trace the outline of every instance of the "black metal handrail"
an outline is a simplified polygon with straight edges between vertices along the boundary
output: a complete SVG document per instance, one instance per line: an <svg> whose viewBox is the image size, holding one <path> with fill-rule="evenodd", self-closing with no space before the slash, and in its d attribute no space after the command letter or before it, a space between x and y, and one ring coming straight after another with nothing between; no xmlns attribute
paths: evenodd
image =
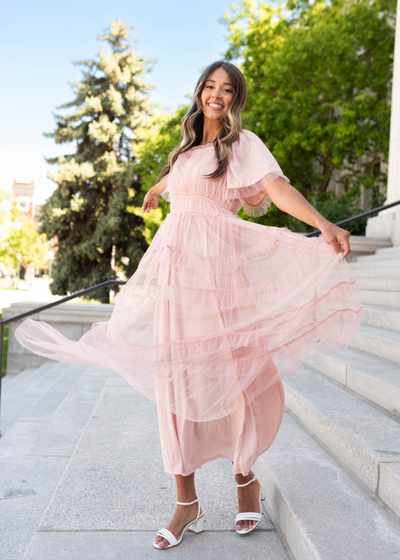
<svg viewBox="0 0 400 560"><path fill-rule="evenodd" d="M76 298L113 285L122 285L126 284L126 281L114 280L109 280L91 287L72 294L54 302L49 303L34 309L15 316L5 320L0 321L0 422L1 420L1 399L2 377L3 353L3 349L4 329L5 325L18 321L27 317L41 312ZM383 206L381 206L355 216L335 223L337 226L345 225L362 219L376 213L400 204L400 200ZM315 230L304 235L307 237L314 237L322 232L319 230ZM2 435L0 429L0 437Z"/></svg>
<svg viewBox="0 0 400 560"><path fill-rule="evenodd" d="M335 225L339 226L346 225L353 222L358 221L362 219L372 215L383 210L387 209L400 204L400 200L386 205L381 206L346 219L335 223ZM321 232L319 229L305 234L306 237L312 237L320 234Z"/></svg>

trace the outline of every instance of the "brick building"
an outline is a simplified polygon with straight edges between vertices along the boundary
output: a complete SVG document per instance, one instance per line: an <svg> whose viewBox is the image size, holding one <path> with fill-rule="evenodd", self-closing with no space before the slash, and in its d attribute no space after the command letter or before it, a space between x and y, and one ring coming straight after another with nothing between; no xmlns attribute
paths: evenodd
<svg viewBox="0 0 400 560"><path fill-rule="evenodd" d="M41 205L35 203L35 199L34 192L36 187L34 181L30 183L24 183L18 182L14 180L12 191L16 198L17 208L20 214L24 216L34 223L38 225L38 215Z"/></svg>

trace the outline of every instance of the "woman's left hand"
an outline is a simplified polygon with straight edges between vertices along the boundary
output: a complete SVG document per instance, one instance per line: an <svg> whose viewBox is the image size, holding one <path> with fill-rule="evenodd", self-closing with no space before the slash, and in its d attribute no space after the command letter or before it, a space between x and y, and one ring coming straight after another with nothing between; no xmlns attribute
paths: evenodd
<svg viewBox="0 0 400 560"><path fill-rule="evenodd" d="M327 225L321 228L321 232L327 242L332 246L339 258L345 258L349 254L350 250L350 244L349 242L350 232L339 227L329 222Z"/></svg>

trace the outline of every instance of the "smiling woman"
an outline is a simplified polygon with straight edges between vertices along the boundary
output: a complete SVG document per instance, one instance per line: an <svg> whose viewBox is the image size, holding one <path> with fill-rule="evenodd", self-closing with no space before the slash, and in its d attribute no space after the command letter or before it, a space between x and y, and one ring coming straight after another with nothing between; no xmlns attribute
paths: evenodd
<svg viewBox="0 0 400 560"><path fill-rule="evenodd" d="M171 203L170 210L135 272L115 299L115 308L109 322L94 324L79 342L71 342L45 323L28 320L17 329L16 335L22 344L37 353L53 359L98 364L114 369L141 393L156 402L165 471L175 475L179 500L173 517L169 524L158 532L153 544L158 549L177 546L188 529L197 533L202 531L204 513L197 498L194 480L195 470L205 463L221 457L231 460L238 489L239 512L236 518L236 531L240 534L248 533L259 525L261 518L261 484L251 469L258 457L270 447L281 425L285 403L282 378L292 375L313 349L346 348L363 318L358 286L344 257L349 253L349 233L326 220L293 188L273 155L257 135L241 126L240 114L246 104L246 84L242 73L232 64L220 60L207 68L200 77L189 108L182 122L182 143L169 155L169 163L161 171L156 185L150 189L143 201L144 213L158 205L160 195ZM284 228L269 227L239 219L237 212L244 206L247 213L265 214L271 203L322 231L324 238L308 238Z"/></svg>
<svg viewBox="0 0 400 560"><path fill-rule="evenodd" d="M213 75L216 79L210 79L206 80L204 88L201 95L202 106L205 117L212 121L214 117L213 113L218 114L218 120L220 120L223 115L225 115L233 99L233 91L231 82L222 82L220 91L217 86L217 81L222 81L227 74L221 67L216 69ZM204 143L208 142L206 139Z"/></svg>

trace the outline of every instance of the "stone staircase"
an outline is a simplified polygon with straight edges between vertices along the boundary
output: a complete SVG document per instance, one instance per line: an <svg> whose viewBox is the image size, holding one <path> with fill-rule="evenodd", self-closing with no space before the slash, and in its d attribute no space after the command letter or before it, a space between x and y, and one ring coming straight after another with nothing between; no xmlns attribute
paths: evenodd
<svg viewBox="0 0 400 560"><path fill-rule="evenodd" d="M296 560L379 559L400 559L400 247L379 249L374 255L357 257L350 265L360 285L364 310L363 324L345 352L331 352L328 356L314 351L294 375L284 382L286 409L280 432L270 449L260 457L256 465L257 473L262 477L267 494L265 508L282 539L288 546Z"/></svg>
<svg viewBox="0 0 400 560"><path fill-rule="evenodd" d="M169 552L177 559L213 560L223 558L285 560L400 560L400 248L379 249L375 255L358 257L351 266L361 287L365 321L345 352L313 353L296 373L285 382L286 409L280 431L269 450L259 458L253 469L262 479L266 495L261 528L244 538L234 532L234 519L238 508L231 462L223 458L204 465L196 472L196 488L206 515L204 534L186 533L181 545ZM156 531L167 523L174 510L176 494L174 477L163 472L156 406L137 393L117 374L97 367L49 362L36 369L30 369L4 379L2 422L3 436L0 440L0 535L0 558L10 560L96 560L157 558L160 552L151 546Z"/></svg>

